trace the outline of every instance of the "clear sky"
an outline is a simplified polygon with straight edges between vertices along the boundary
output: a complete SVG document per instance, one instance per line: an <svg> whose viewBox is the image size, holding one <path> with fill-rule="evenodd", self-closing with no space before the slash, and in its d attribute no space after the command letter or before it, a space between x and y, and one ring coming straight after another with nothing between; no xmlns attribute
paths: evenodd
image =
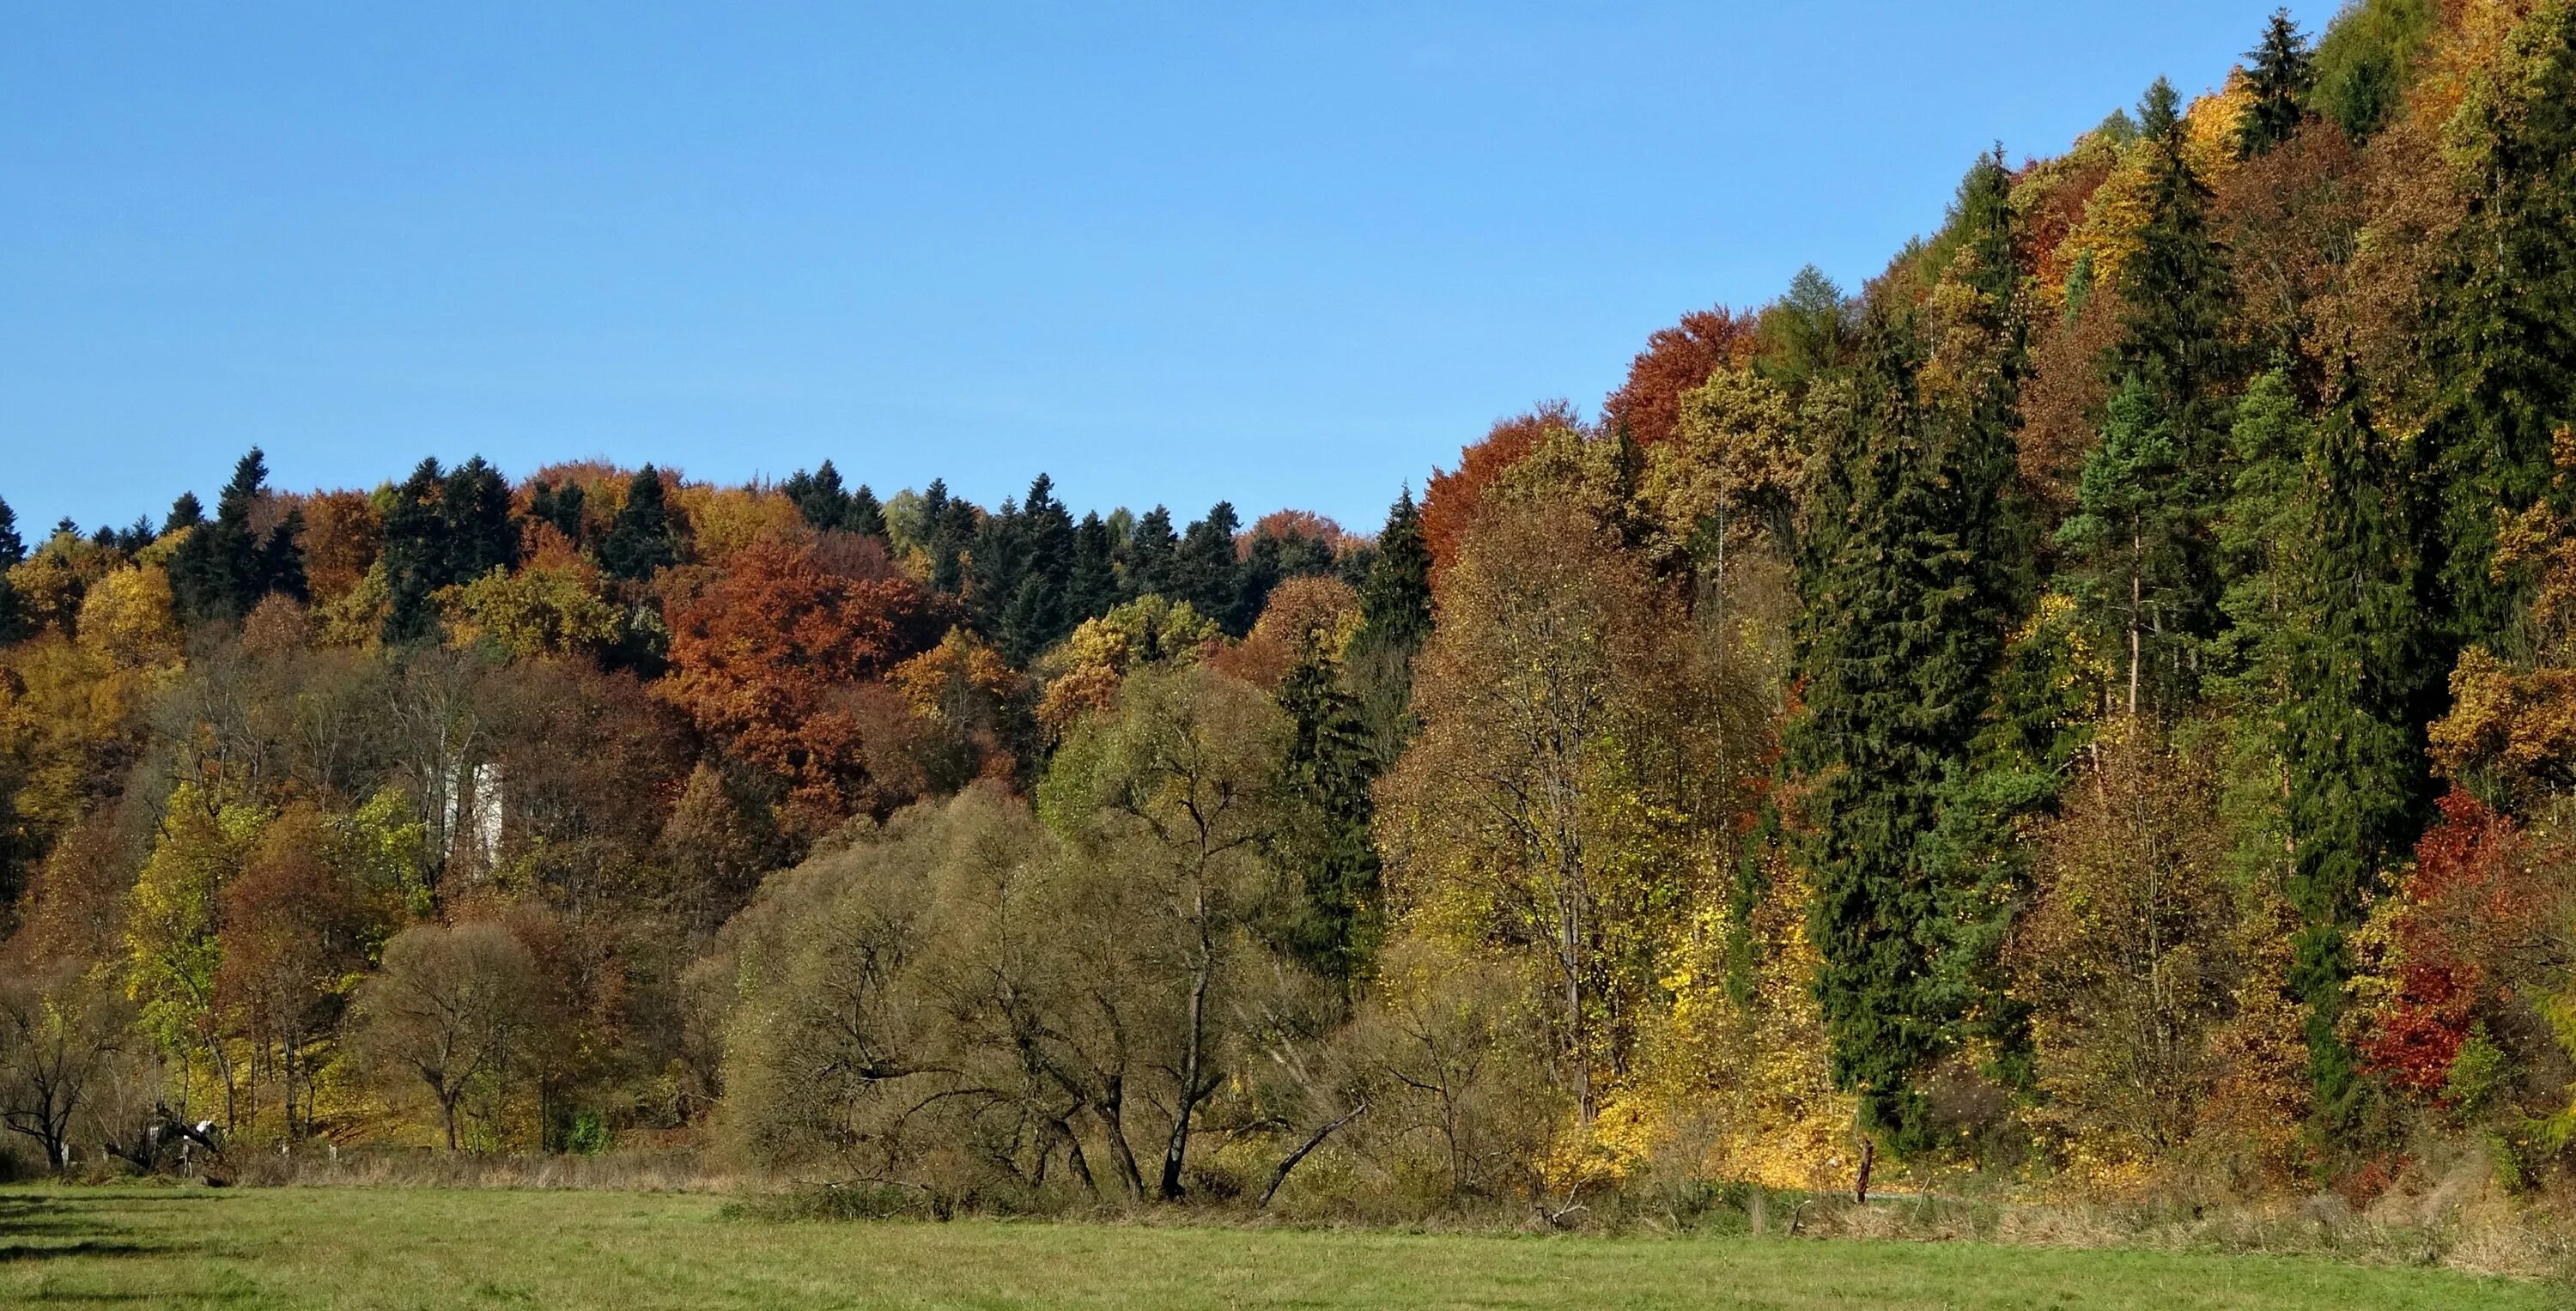
<svg viewBox="0 0 2576 1311"><path fill-rule="evenodd" d="M1931 225L1977 150L2052 154L2164 72L2188 94L2215 85L2256 37L2272 0L2073 3L874 5L543 3L121 5L0 0L0 489L31 536L60 516L121 523L220 485L244 447L263 445L280 487L374 485L420 459L486 454L515 478L550 460L599 455L731 482L833 460L883 493L938 477L990 504L1049 470L1073 506L1309 507L1372 530L1392 497L1503 414L1561 395L1592 411L1649 332L1691 308L1766 301L1810 260L1851 288Z"/></svg>

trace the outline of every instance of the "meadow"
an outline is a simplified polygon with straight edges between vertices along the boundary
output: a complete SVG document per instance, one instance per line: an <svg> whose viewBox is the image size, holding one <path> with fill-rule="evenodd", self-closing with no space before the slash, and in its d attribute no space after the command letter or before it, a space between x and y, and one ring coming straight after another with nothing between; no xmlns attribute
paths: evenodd
<svg viewBox="0 0 2576 1311"><path fill-rule="evenodd" d="M699 1194L432 1188L121 1187L0 1189L0 1305L107 1304L268 1308L527 1306L632 1310L665 1307L1482 1307L2037 1308L2041 1307L2502 1309L2558 1305L2557 1288L2543 1283L2300 1257L1767 1237L1541 1237L1313 1229L998 1221L787 1221L753 1218L721 1197Z"/></svg>

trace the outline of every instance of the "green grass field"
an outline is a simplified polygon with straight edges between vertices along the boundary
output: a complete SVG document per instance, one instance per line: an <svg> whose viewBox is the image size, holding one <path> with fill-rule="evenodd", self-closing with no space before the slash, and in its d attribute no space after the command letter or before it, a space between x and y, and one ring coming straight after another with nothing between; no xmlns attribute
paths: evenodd
<svg viewBox="0 0 2576 1311"><path fill-rule="evenodd" d="M576 1308L867 1307L1834 1307L2475 1308L2549 1307L2553 1290L2536 1284L2298 1259L1794 1239L1529 1238L1010 1222L772 1222L726 1217L721 1200L705 1196L567 1191L288 1188L284 1189L124 1188L0 1189L0 1304L394 1308L505 1305Z"/></svg>

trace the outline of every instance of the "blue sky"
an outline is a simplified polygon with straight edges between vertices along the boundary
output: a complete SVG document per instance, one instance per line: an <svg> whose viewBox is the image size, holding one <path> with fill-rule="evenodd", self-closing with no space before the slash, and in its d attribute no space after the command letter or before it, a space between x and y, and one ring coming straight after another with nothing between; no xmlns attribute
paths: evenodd
<svg viewBox="0 0 2576 1311"><path fill-rule="evenodd" d="M221 484L242 448L263 445L281 487L372 485L420 459L485 453L515 477L551 460L598 455L729 481L833 460L883 493L938 477L989 504L1049 470L1073 505L1313 507L1370 529L1394 495L1502 415L1559 395L1592 410L1650 331L1694 307L1766 301L1807 261L1852 287L1933 223L1977 150L2051 154L2164 72L2188 93L2214 85L2256 37L2270 1L2091 4L1176 5L85 4L0 0L0 490L30 531L61 516L120 523Z"/></svg>

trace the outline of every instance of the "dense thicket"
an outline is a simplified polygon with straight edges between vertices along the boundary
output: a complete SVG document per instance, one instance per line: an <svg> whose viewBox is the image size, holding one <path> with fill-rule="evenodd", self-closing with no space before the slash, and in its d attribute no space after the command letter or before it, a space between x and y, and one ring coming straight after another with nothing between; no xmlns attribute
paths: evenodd
<svg viewBox="0 0 2576 1311"><path fill-rule="evenodd" d="M2561 835L2576 809L2576 12L2565 0L2362 0L2314 43L2281 13L2219 90L2188 102L2165 80L2056 158L1971 160L1948 215L1853 295L1810 268L1769 306L1695 311L1650 338L1596 424L1562 401L1501 420L1362 537L1310 513L1075 511L1045 475L990 509L934 483L882 497L828 462L776 485L710 486L658 467L421 465L372 491L279 492L253 450L217 495L126 526L28 537L0 510L0 1112L50 1165L161 1169L179 1144L404 1143L458 1150L592 1151L616 1139L707 1144L747 1166L875 1186L866 1204L1011 1207L1208 1197L1364 1218L1502 1203L1561 1218L1677 1181L1847 1187L1890 1162L1926 1178L1960 1167L2097 1196L2235 1197L2452 1185L2553 1204L2576 1183L2576 863Z"/></svg>

